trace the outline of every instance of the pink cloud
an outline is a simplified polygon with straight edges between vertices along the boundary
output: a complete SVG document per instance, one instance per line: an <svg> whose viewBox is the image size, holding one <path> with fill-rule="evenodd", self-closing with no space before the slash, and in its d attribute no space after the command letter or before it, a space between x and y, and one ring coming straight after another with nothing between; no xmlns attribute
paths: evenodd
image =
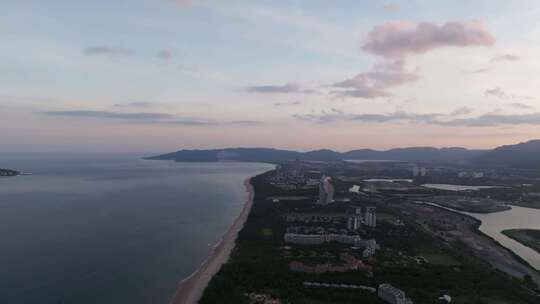
<svg viewBox="0 0 540 304"><path fill-rule="evenodd" d="M457 22L448 22L441 26L428 22L421 22L416 25L403 21L390 22L374 27L368 34L367 39L362 48L365 51L388 58L402 58L410 55L426 53L431 50L444 47L491 46L496 42L494 38L481 21Z"/></svg>
<svg viewBox="0 0 540 304"><path fill-rule="evenodd" d="M415 73L406 71L404 65L404 61L400 60L390 62L382 63L375 65L371 71L361 73L352 78L333 84L334 87L344 88L348 90L334 92L342 96L354 97L373 98L391 96L387 89L409 83L416 82L420 77Z"/></svg>

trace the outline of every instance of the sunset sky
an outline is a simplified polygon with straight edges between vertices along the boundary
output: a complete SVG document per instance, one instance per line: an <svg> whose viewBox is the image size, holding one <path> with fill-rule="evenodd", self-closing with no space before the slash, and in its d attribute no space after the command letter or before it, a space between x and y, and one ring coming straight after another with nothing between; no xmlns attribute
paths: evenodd
<svg viewBox="0 0 540 304"><path fill-rule="evenodd" d="M233 147L271 147L304 150L329 148L341 151L359 148L382 149L409 146L461 146L473 148L487 148L540 137L540 2L536 0L369 1L351 0L262 1L80 0L25 0L2 2L0 62L0 135L2 152L34 151L39 152L70 151L165 152L185 148Z"/></svg>

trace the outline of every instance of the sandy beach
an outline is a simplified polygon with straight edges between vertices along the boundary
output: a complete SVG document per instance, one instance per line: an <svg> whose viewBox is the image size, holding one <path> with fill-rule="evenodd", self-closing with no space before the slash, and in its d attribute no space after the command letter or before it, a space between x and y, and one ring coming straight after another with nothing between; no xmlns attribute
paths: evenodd
<svg viewBox="0 0 540 304"><path fill-rule="evenodd" d="M254 191L249 178L243 182L249 194L248 198L240 214L229 229L223 236L221 240L214 249L210 256L200 267L197 271L179 283L175 294L170 302L172 304L196 304L202 296L205 289L214 275L218 272L221 267L228 259L234 247L237 236L248 216L253 203Z"/></svg>

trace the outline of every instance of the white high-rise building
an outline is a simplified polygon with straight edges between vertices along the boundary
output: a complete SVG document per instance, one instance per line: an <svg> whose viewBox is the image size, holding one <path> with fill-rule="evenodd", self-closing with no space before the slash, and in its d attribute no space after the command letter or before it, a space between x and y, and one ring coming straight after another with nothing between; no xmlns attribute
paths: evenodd
<svg viewBox="0 0 540 304"><path fill-rule="evenodd" d="M376 227L376 220L377 222L376 215L376 207L366 207L366 209L364 217L364 222L366 226L371 227Z"/></svg>
<svg viewBox="0 0 540 304"><path fill-rule="evenodd" d="M419 167L415 165L416 166L412 167L412 175L415 177L419 177L417 176L423 177L427 175L427 169L424 167Z"/></svg>
<svg viewBox="0 0 540 304"><path fill-rule="evenodd" d="M355 231L359 229L360 227L360 219L357 217L359 216L351 215L347 218L347 229Z"/></svg>
<svg viewBox="0 0 540 304"><path fill-rule="evenodd" d="M326 205L332 203L334 200L334 189L331 183L330 182L330 178L325 176L323 176L320 181L319 186L319 199L317 203L321 205Z"/></svg>
<svg viewBox="0 0 540 304"><path fill-rule="evenodd" d="M362 223L362 212L361 207L356 206L352 206L348 208L347 213L347 229L355 231L359 229Z"/></svg>

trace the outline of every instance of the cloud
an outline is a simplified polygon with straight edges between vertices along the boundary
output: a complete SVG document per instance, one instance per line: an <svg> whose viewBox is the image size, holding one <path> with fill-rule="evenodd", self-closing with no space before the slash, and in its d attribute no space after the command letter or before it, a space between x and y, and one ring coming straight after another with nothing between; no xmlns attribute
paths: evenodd
<svg viewBox="0 0 540 304"><path fill-rule="evenodd" d="M113 105L114 107L119 108L150 108L158 106L164 106L164 104L155 102L129 102L131 103L115 104Z"/></svg>
<svg viewBox="0 0 540 304"><path fill-rule="evenodd" d="M439 48L451 46L463 47L470 46L492 46L495 40L485 28L481 21L459 22L448 22L441 26L426 22L422 22L415 25L409 22L399 21L375 26L368 34L362 49L367 52L383 57L384 61L376 65L369 71L358 74L352 78L337 82L331 86L346 89L330 92L341 97L357 97L370 99L375 98L393 96L389 89L419 80L420 76L415 72L405 70L407 56L421 54Z"/></svg>
<svg viewBox="0 0 540 304"><path fill-rule="evenodd" d="M455 110L450 113L450 116L458 116L471 114L471 113L475 110L469 107L465 106L460 108L459 108Z"/></svg>
<svg viewBox="0 0 540 304"><path fill-rule="evenodd" d="M540 125L540 113L518 114L508 115L493 113L489 113L476 117L472 118L456 119L448 121L440 121L436 123L440 125L451 126L485 127L489 127L503 125Z"/></svg>
<svg viewBox="0 0 540 304"><path fill-rule="evenodd" d="M439 26L429 22L421 22L416 25L403 21L398 21L394 22L390 22L374 27L368 34L367 39L362 47L363 50L376 55L388 58L402 58L412 55L425 53L431 50L444 47L491 46L495 43L495 39L489 32L481 21L457 22L449 22Z"/></svg>
<svg viewBox="0 0 540 304"><path fill-rule="evenodd" d="M471 74L480 74L489 72L492 69L490 68L482 68L469 72Z"/></svg>
<svg viewBox="0 0 540 304"><path fill-rule="evenodd" d="M126 49L107 46L95 46L93 47L89 47L84 49L84 53L88 55L99 55L118 56L129 56L133 55L133 51Z"/></svg>
<svg viewBox="0 0 540 304"><path fill-rule="evenodd" d="M514 93L508 93L499 87L497 87L492 89L488 89L484 92L484 96L489 97L494 97L502 99L520 99L529 100L533 98L531 96L512 94Z"/></svg>
<svg viewBox="0 0 540 304"><path fill-rule="evenodd" d="M324 124L340 121L348 121L368 123L379 123L400 122L419 123L433 125L457 127L490 127L506 125L540 125L540 113L516 114L502 114L498 111L496 111L475 117L465 118L454 118L465 114L462 109L458 109L448 114L438 113L419 113L400 111L382 114L349 114L334 110L328 111L322 111L321 113L301 114L293 115L294 118L306 121Z"/></svg>
<svg viewBox="0 0 540 304"><path fill-rule="evenodd" d="M393 95L386 91L379 89L371 87L358 87L354 89L337 91L332 91L331 93L339 97L346 97L359 98L372 99L382 97L388 97Z"/></svg>
<svg viewBox="0 0 540 304"><path fill-rule="evenodd" d="M292 101L290 102L277 102L272 105L277 106L291 106L300 105L303 103L299 101Z"/></svg>
<svg viewBox="0 0 540 304"><path fill-rule="evenodd" d="M168 61L173 59L173 54L171 50L169 50L165 49L160 51L159 52L157 55L158 58L163 60Z"/></svg>
<svg viewBox="0 0 540 304"><path fill-rule="evenodd" d="M394 12L399 11L400 7L398 4L394 3L388 3L383 5L384 10L391 12Z"/></svg>
<svg viewBox="0 0 540 304"><path fill-rule="evenodd" d="M411 113L403 111L397 111L392 113L380 114L348 114L337 110L333 109L330 111L323 111L319 114L299 114L292 116L298 119L308 121L319 123L329 123L339 121L353 121L369 123L381 123L397 121L429 122L440 116L444 116L444 114L436 113L420 114L422 113Z"/></svg>
<svg viewBox="0 0 540 304"><path fill-rule="evenodd" d="M75 110L73 111L52 111L44 112L44 114L52 116L76 117L97 118L115 119L134 120L153 120L170 119L175 117L169 114L163 113L146 113L142 112L138 113L124 112L94 111L90 110Z"/></svg>
<svg viewBox="0 0 540 304"><path fill-rule="evenodd" d="M405 62L402 60L390 61L392 62L381 63L374 66L371 71L361 73L352 78L332 84L333 87L348 89L346 90L331 92L340 96L369 98L385 97L393 95L387 91L387 89L399 86L408 83L415 82L420 79L419 75L405 70L404 66Z"/></svg>
<svg viewBox="0 0 540 304"><path fill-rule="evenodd" d="M516 61L520 59L520 57L514 54L506 54L498 56L492 58L490 61L491 62L511 61Z"/></svg>
<svg viewBox="0 0 540 304"><path fill-rule="evenodd" d="M166 113L160 113L138 112L140 113L124 112L98 111L85 110L76 110L72 111L52 111L42 112L42 114L50 116L58 116L72 118L99 119L121 120L130 122L154 124L178 125L189 126L208 126L231 125L255 125L262 124L262 122L253 120L222 121L218 121L205 119L185 118Z"/></svg>
<svg viewBox="0 0 540 304"><path fill-rule="evenodd" d="M288 83L284 85L271 85L255 86L251 86L245 87L246 91L251 93L272 94L286 94L293 93L299 94L316 93L316 91L302 88L300 85L293 83Z"/></svg>
<svg viewBox="0 0 540 304"><path fill-rule="evenodd" d="M493 64L495 63L509 61L516 61L520 59L520 57L516 55L512 54L505 54L503 55L497 56L490 59L489 62ZM486 73L492 70L492 67L486 67L484 68L480 68L476 70L470 72L466 72L466 73L473 74L477 74Z"/></svg>
<svg viewBox="0 0 540 304"><path fill-rule="evenodd" d="M510 103L512 104L508 104L508 106L519 109L531 109L534 107L532 106L527 104L521 103Z"/></svg>
<svg viewBox="0 0 540 304"><path fill-rule="evenodd" d="M498 87L491 89L487 89L484 93L485 96L487 97L491 96L499 98L508 98L508 95L499 87Z"/></svg>
<svg viewBox="0 0 540 304"><path fill-rule="evenodd" d="M170 0L173 2L179 4L190 4L194 1L192 0Z"/></svg>
<svg viewBox="0 0 540 304"><path fill-rule="evenodd" d="M196 120L176 119L178 120L174 120L165 122L167 124L175 125L194 126L211 126L234 125L242 125L251 126L258 125L262 124L262 122L253 120L249 120L227 121L206 121Z"/></svg>

